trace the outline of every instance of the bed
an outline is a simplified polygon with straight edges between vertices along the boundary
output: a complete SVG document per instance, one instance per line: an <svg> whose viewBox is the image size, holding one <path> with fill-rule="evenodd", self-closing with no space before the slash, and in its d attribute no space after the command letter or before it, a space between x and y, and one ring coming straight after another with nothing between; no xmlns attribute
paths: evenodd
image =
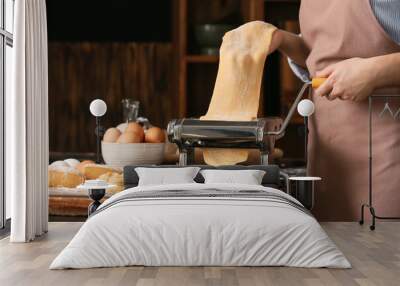
<svg viewBox="0 0 400 286"><path fill-rule="evenodd" d="M107 199L86 222L72 240L50 265L50 269L112 267L138 265L151 266L276 266L350 268L350 264L343 254L330 239L310 212L296 200L278 189L279 183L279 170L278 166L231 166L218 169L246 170L251 169L263 170L266 172L262 179L262 185L231 184L205 184L201 174L196 175L195 183L145 186L138 186L139 177L135 170L137 166L124 167L125 190ZM215 168L202 166L202 170Z"/></svg>

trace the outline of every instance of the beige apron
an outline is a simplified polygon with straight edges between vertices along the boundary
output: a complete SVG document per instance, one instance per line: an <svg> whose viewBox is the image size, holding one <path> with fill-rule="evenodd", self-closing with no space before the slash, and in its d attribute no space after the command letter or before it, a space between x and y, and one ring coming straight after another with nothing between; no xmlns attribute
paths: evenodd
<svg viewBox="0 0 400 286"><path fill-rule="evenodd" d="M325 98L312 97L317 107L315 113L310 119L309 150L309 169L310 175L320 176L324 180L316 188L316 204L314 212L319 220L358 220L360 216L360 207L368 198L368 100L360 103L338 100L330 101ZM311 75L331 64L354 57L368 58L391 53L400 52L400 46L387 35L375 17L368 0L301 0L300 23L302 35L311 52L306 62ZM400 118L394 120L388 114L381 118L378 116L384 105L384 100L377 100L373 108L373 169L374 203L378 216L400 215ZM396 111L400 106L400 101L389 99L390 106Z"/></svg>

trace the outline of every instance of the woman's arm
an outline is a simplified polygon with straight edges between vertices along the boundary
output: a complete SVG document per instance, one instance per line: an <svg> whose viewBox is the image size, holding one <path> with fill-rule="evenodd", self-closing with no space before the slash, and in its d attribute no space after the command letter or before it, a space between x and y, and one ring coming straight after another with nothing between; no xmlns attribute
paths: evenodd
<svg viewBox="0 0 400 286"><path fill-rule="evenodd" d="M306 60L310 51L309 50L304 41L300 36L283 30L278 29L274 33L269 53L271 53L277 49L282 53L291 59L297 64L305 68L306 66Z"/></svg>
<svg viewBox="0 0 400 286"><path fill-rule="evenodd" d="M332 100L338 98L345 100L361 101L368 97L374 90L389 87L400 87L400 52L386 55L369 58L352 58L332 65L317 73L316 77L327 77L327 79L316 91L316 95L323 96L328 95L328 99Z"/></svg>
<svg viewBox="0 0 400 286"><path fill-rule="evenodd" d="M374 73L374 80L373 78L374 89L390 87L400 87L400 53L391 54L375 57L369 59L371 67L371 72Z"/></svg>

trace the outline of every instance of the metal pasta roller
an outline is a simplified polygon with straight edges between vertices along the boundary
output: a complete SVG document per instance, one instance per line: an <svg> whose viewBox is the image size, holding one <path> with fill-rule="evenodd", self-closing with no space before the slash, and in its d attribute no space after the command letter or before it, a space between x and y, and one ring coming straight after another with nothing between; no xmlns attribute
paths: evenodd
<svg viewBox="0 0 400 286"><path fill-rule="evenodd" d="M167 129L169 140L177 144L180 152L179 161L180 165L185 165L193 163L194 159L194 148L198 147L203 148L207 147L212 148L236 148L259 149L261 154L261 164L267 164L268 156L273 150L276 137L281 135L268 135L268 131L279 131L282 124L282 118L260 118L253 121L220 121L192 119L177 119L170 122Z"/></svg>
<svg viewBox="0 0 400 286"><path fill-rule="evenodd" d="M170 142L177 144L179 151L179 165L186 165L194 163L194 148L234 148L259 149L261 156L261 164L268 165L268 155L273 152L276 140L282 138L287 127L304 92L312 84L306 83L300 91L294 103L291 107L287 116L284 121L278 117L259 118L251 121L226 121L202 120L189 118L179 119L175 119L169 122L167 129L168 138Z"/></svg>

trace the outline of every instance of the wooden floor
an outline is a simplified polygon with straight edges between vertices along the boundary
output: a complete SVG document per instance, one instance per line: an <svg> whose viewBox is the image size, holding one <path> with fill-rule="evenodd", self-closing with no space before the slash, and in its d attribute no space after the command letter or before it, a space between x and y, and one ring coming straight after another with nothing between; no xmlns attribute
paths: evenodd
<svg viewBox="0 0 400 286"><path fill-rule="evenodd" d="M79 270L48 270L48 266L54 258L74 235L82 224L78 222L53 222L47 235L29 244L10 244L7 237L0 241L0 286L35 285L69 286L82 285L138 285L142 286L165 285L169 286L188 285L253 285L257 286L266 285L377 285L400 285L400 222L379 222L376 232L371 232L367 226L360 226L356 223L323 223L324 228L354 266L349 270L325 269L307 269L280 267L137 267Z"/></svg>

